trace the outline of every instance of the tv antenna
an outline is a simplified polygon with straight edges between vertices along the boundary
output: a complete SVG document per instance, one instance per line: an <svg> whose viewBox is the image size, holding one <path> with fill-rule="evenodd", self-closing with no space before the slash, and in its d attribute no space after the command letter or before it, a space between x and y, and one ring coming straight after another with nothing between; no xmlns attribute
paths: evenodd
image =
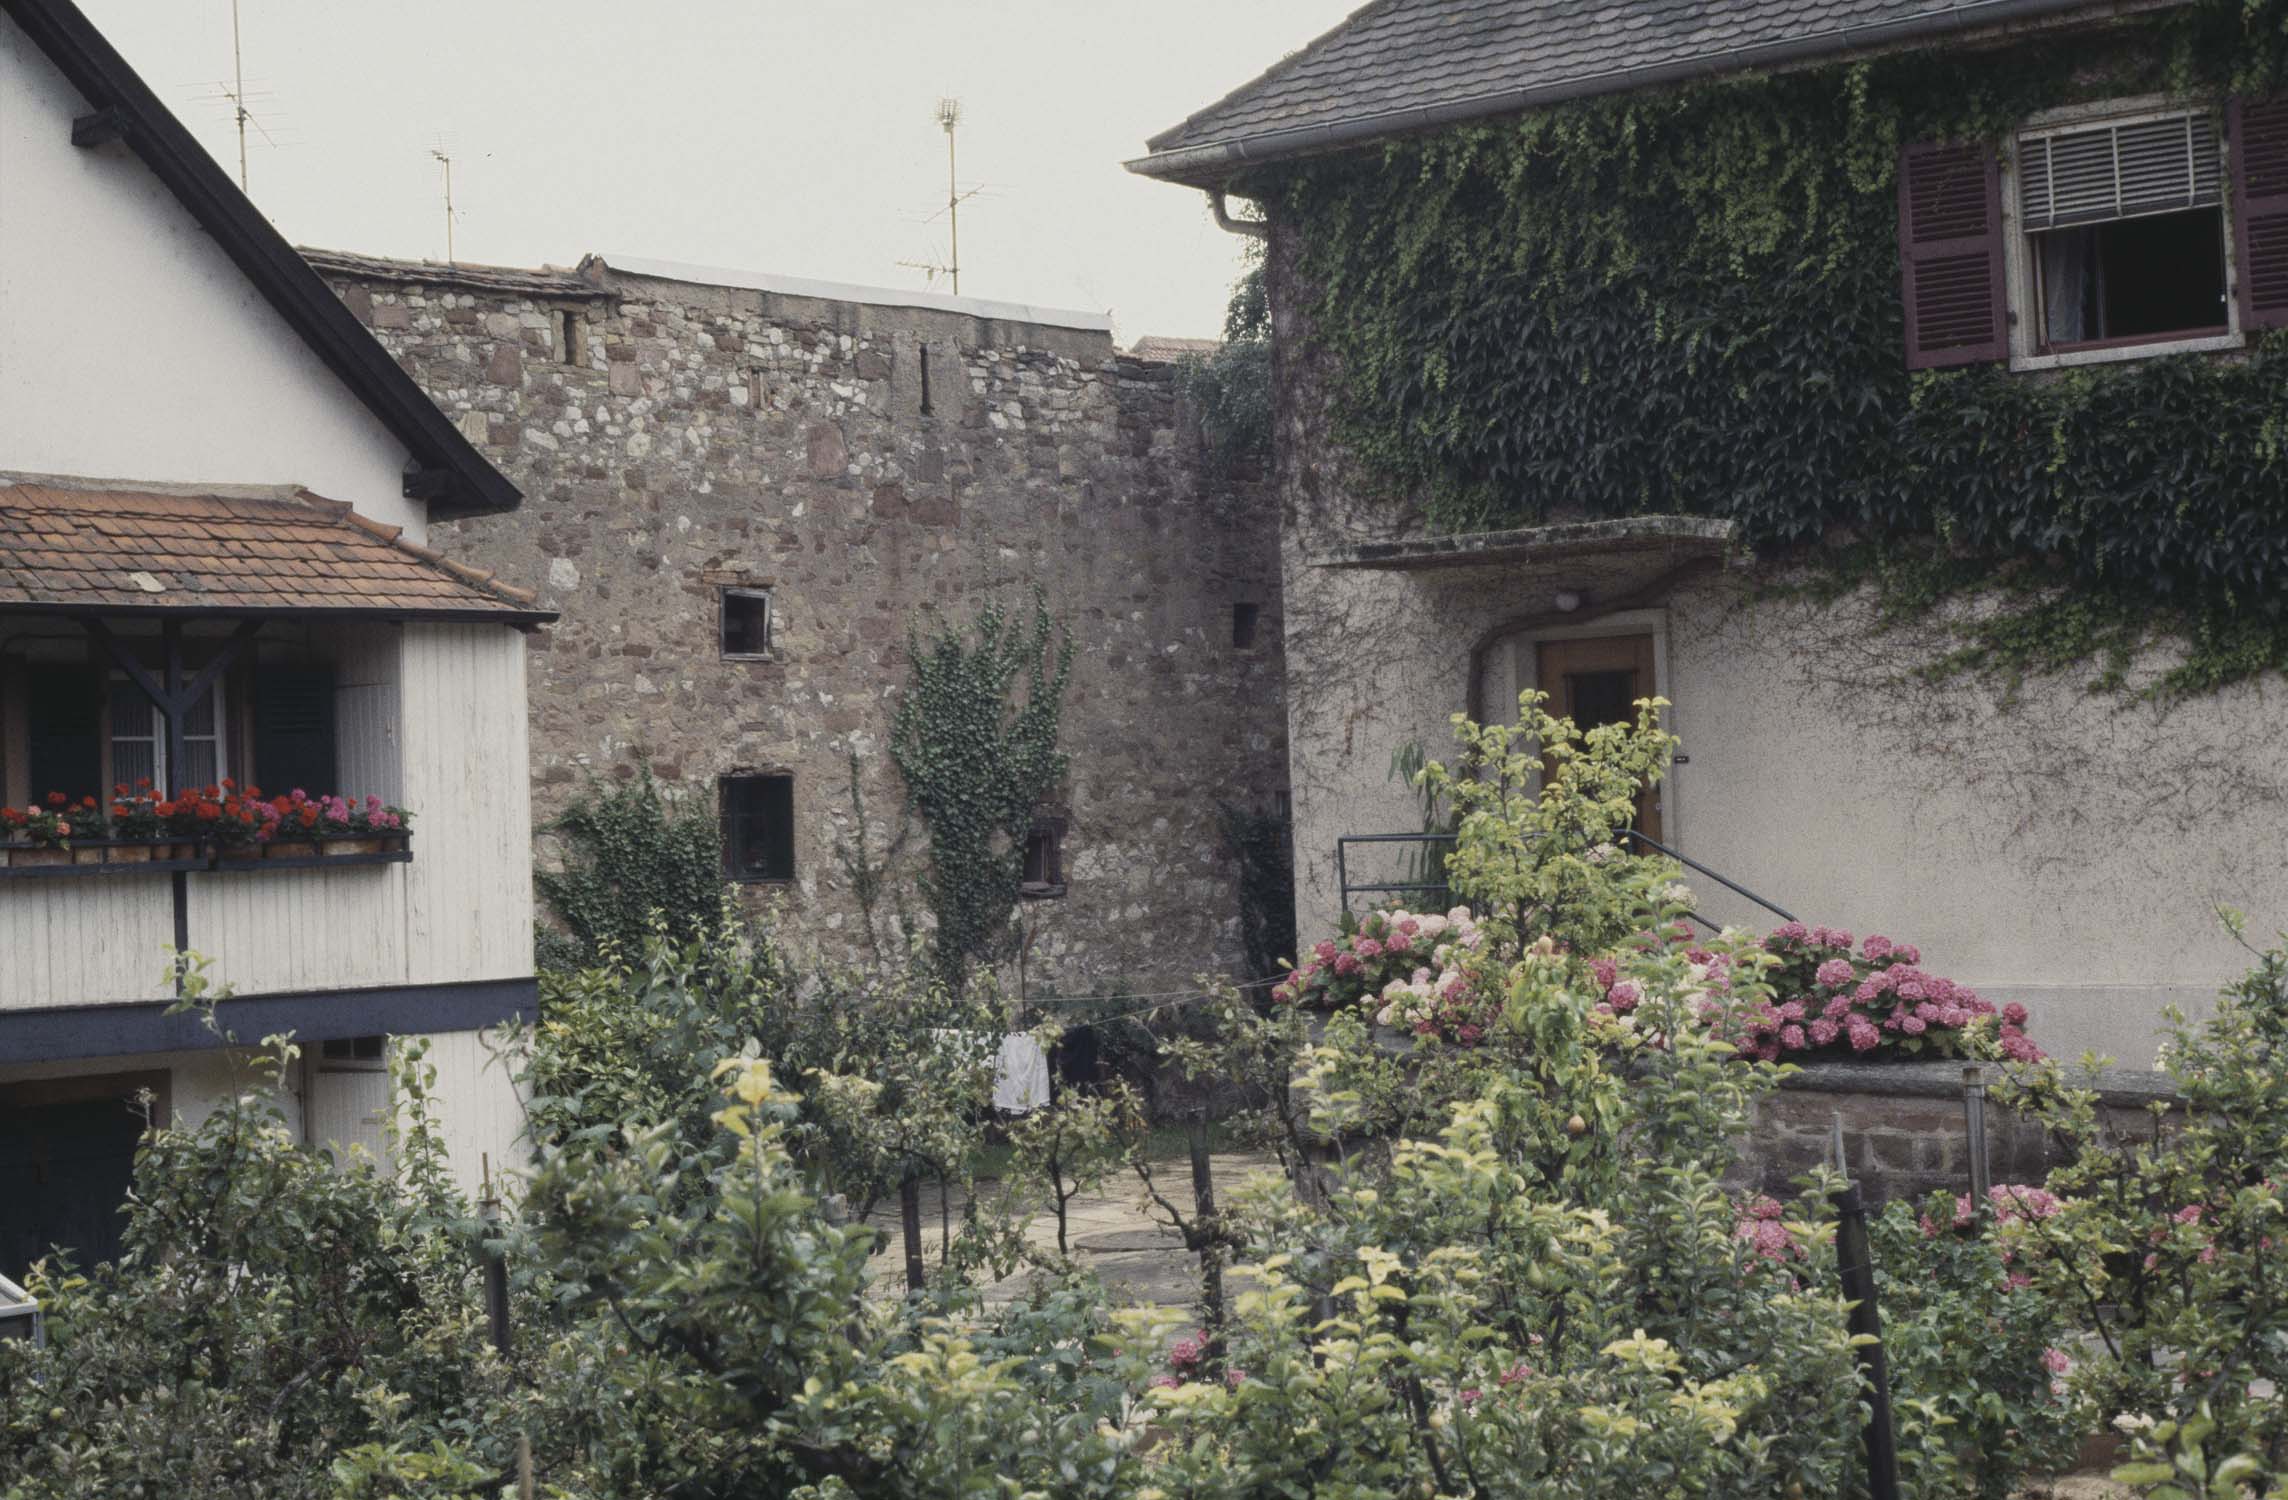
<svg viewBox="0 0 2288 1500"><path fill-rule="evenodd" d="M442 167L446 255L445 260L448 265L455 263L454 237L454 208L452 194L452 171L453 159L441 141L428 152Z"/></svg>
<svg viewBox="0 0 2288 1500"><path fill-rule="evenodd" d="M944 210L949 225L949 253L946 263L907 260L896 262L900 266L925 271L932 283L941 274L949 276L952 292L959 296L958 208L962 202L979 194L983 190L976 187L965 193L959 190L957 176L956 131L961 119L961 106L958 99L943 96L938 102L934 116L946 135L948 156L948 192Z"/></svg>
<svg viewBox="0 0 2288 1500"><path fill-rule="evenodd" d="M256 113L257 104L266 105L273 96L269 90L258 86L250 89L244 75L240 0L231 0L232 74L228 82L216 81L210 91L198 96L200 102L225 106L229 112L236 137L238 164L237 178L243 193L249 189L249 128L274 148L281 144Z"/></svg>

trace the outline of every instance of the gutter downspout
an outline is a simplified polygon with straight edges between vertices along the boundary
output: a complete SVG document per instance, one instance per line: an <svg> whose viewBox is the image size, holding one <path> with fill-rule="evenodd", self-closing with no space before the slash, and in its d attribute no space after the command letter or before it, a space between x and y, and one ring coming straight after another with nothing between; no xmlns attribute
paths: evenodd
<svg viewBox="0 0 2288 1500"><path fill-rule="evenodd" d="M1626 67L1439 104L1384 111L1356 118L1153 153L1124 163L1127 170L1155 178L1185 180L1212 173L1224 176L1243 166L1337 149L1394 135L1423 131L1568 100L1789 62L1804 62L1940 34L1956 35L1979 23L1999 23L2080 9L2111 17L2160 7L2137 0L1957 0L1903 19L1864 23L1804 37L1741 45L1672 62Z"/></svg>
<svg viewBox="0 0 2288 1500"><path fill-rule="evenodd" d="M1268 225L1264 220L1235 218L1229 214L1225 188L1218 187L1205 189L1215 224L1225 232L1252 238L1261 241L1268 241Z"/></svg>

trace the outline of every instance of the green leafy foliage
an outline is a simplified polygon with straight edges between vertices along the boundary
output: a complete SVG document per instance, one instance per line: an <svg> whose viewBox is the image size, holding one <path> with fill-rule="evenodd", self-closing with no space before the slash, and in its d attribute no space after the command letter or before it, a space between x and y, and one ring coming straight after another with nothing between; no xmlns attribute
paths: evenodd
<svg viewBox="0 0 2288 1500"><path fill-rule="evenodd" d="M661 789L647 764L639 764L633 776L612 786L593 781L552 826L566 847L561 870L536 869L535 889L562 930L541 929L536 952L542 968L572 970L596 964L610 949L629 955L640 953L658 912L671 932L691 935L717 921L724 893L719 825L710 809Z"/></svg>
<svg viewBox="0 0 2288 1500"><path fill-rule="evenodd" d="M2114 1118L2058 1063L2017 1076L2014 1097L2042 1121L2070 1159L2049 1180L2065 1204L2058 1214L2017 1227L2014 1235L2022 1260L2046 1294L2085 1317L2093 1337L2073 1374L2076 1394L2099 1420L2112 1420L2193 1462L2176 1479L2202 1476L2201 1441L2215 1458L2250 1453L2275 1474L2288 1467L2288 1333L2288 949L2274 948L2222 996L2213 1016L2197 1025L2173 1011L2161 1060L2182 1102L2154 1106L2143 1120Z"/></svg>
<svg viewBox="0 0 2288 1500"><path fill-rule="evenodd" d="M1632 935L1650 903L1648 888L1678 873L1672 861L1629 854L1627 837L1643 798L1664 776L1679 742L1658 723L1666 699L1639 700L1635 721L1582 729L1571 720L1547 713L1547 694L1529 690L1520 695L1518 722L1480 725L1459 713L1451 718L1459 750L1454 767L1428 761L1417 778L1426 800L1447 804L1457 837L1443 869L1451 892L1479 915L1499 942L1511 947L1547 934L1576 954L1604 954Z"/></svg>
<svg viewBox="0 0 2288 1500"><path fill-rule="evenodd" d="M1028 619L1014 623L997 604L983 605L966 631L944 626L925 641L917 629L908 636L913 676L895 714L889 746L927 830L931 857L923 888L935 919L934 957L939 980L953 993L963 989L973 965L997 955L1009 942L1022 871L1023 847L1041 802L1063 779L1068 761L1058 747L1058 729L1073 650L1070 632L1057 629L1038 595Z"/></svg>
<svg viewBox="0 0 2288 1500"><path fill-rule="evenodd" d="M1273 417L1270 321L1263 267L1258 254L1235 286L1227 309L1222 343L1211 355L1188 357L1178 365L1178 387L1199 418L1202 440L1215 467L1225 474L1261 471L1271 461Z"/></svg>
<svg viewBox="0 0 2288 1500"><path fill-rule="evenodd" d="M1261 186L1293 231L1313 335L1336 357L1340 436L1390 487L1419 498L1434 525L1464 531L1566 516L1690 513L1731 519L1742 543L1768 555L1855 536L1875 549L1850 578L1888 587L1895 557L1950 595L2006 579L2005 615L1985 620L1946 669L2047 670L2161 630L2181 634L2192 653L2165 690L2198 691L2288 662L2288 528L2279 521L2288 366L2275 336L2240 358L2162 357L2032 379L1995 367L1912 374L1903 367L1895 156L1905 141L1998 137L2043 107L2167 90L2269 87L2278 76L2285 7L2276 0L2208 0L2091 37L2047 38L2016 50L1910 51L1849 65L1586 101L1298 166Z"/></svg>

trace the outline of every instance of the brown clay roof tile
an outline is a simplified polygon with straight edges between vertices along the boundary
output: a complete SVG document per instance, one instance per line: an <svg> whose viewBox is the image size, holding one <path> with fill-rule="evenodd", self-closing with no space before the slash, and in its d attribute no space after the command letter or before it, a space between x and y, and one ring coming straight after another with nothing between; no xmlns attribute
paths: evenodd
<svg viewBox="0 0 2288 1500"><path fill-rule="evenodd" d="M535 608L537 595L403 539L401 528L360 516L347 504L293 489L229 494L189 493L79 481L0 477L0 603L77 609L158 610L356 610L393 615L447 614L529 624L552 616Z"/></svg>

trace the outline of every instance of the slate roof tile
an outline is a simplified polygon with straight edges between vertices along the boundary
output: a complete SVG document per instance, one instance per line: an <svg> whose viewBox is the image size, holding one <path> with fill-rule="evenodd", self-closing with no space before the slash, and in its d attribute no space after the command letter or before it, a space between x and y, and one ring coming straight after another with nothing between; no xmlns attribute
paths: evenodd
<svg viewBox="0 0 2288 1500"><path fill-rule="evenodd" d="M1840 40L1876 28L1927 22L1935 29L1966 30L1998 20L1996 0L1632 0L1622 4L1586 0L1372 0L1341 25L1147 144L1154 155L1314 127L1344 124L1411 109L1452 106L1522 90L1563 85L1610 76L1616 88L1630 86L1627 72L1699 61L1720 62L1728 54L1833 36Z"/></svg>

